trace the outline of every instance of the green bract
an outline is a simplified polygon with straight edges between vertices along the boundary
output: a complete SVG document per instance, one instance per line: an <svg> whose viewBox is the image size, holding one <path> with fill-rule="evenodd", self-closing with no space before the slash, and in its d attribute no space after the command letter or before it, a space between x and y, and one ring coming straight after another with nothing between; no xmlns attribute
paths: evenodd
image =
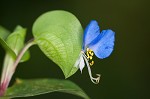
<svg viewBox="0 0 150 99"><path fill-rule="evenodd" d="M66 78L74 74L77 70L78 69L74 67L75 61L76 61L81 50L82 37L83 31L82 27L78 19L72 14L68 12L60 10L55 10L57 11L51 11L44 14L39 17L35 22L33 26L33 33L35 40L35 41L46 56L56 63L62 70Z"/></svg>

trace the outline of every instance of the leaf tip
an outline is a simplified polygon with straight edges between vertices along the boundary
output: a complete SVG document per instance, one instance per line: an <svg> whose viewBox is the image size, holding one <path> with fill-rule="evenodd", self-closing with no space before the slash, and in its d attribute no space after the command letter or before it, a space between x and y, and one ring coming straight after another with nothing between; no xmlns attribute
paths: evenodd
<svg viewBox="0 0 150 99"><path fill-rule="evenodd" d="M75 73L77 72L78 68L74 67L72 67L69 73L64 73L65 77L65 79L69 78L71 76Z"/></svg>

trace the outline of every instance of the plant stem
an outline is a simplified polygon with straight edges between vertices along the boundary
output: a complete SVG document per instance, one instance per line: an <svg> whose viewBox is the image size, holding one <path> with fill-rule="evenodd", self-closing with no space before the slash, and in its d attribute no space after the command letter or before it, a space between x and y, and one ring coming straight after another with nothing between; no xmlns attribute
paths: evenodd
<svg viewBox="0 0 150 99"><path fill-rule="evenodd" d="M25 46L20 52L17 57L15 63L13 65L14 69L16 69L17 66L25 52L32 46L36 44L34 41L34 39L30 39L32 40L29 40L27 44ZM14 71L15 71L16 70L14 70Z"/></svg>
<svg viewBox="0 0 150 99"><path fill-rule="evenodd" d="M3 96L8 86L13 75L15 71L17 66L25 52L32 46L36 44L34 41L34 39L29 40L28 42L22 49L18 55L16 59L16 60L13 61L12 59L11 62L7 61L9 62L5 61L4 63L5 65L5 62L9 64L6 65L9 65L7 69L9 70L7 71L8 70L3 70L2 72L4 77L1 77L5 79L1 79L0 90L0 96ZM11 60L11 57L10 58Z"/></svg>

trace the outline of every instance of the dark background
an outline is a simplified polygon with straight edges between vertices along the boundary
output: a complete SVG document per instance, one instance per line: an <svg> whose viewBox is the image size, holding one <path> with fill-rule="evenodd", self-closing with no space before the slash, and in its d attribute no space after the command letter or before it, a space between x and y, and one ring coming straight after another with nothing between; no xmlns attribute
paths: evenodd
<svg viewBox="0 0 150 99"><path fill-rule="evenodd" d="M75 75L72 76L68 79L74 82L78 85L93 99L150 99L149 75L150 69L150 60L149 56L150 46L150 34L149 30L150 26L150 1L148 0L0 0L0 25L5 27L12 31L15 27L15 26L19 24L28 29L27 37L26 41L32 38L32 33L31 31L33 23L38 16L47 11L58 9L65 10L72 12L80 21L84 28L88 24L91 19L96 19L99 23L102 29L107 29L109 28L116 32L116 39L114 52L112 54L109 58L101 60L95 57L95 64L92 68L93 74L99 73L102 75L100 83L101 84L95 85L90 81L86 67L81 75L79 70ZM31 59L27 62L19 64L18 68L13 77L12 84L16 77L23 78L53 78L64 79L63 73L56 64L55 64L44 55L36 45L30 49L31 53ZM73 95L55 92L53 93L32 97L22 99L46 99L50 98L61 99L59 98L68 99L80 99L82 98ZM0 65L2 65L4 55L4 51L0 46Z"/></svg>

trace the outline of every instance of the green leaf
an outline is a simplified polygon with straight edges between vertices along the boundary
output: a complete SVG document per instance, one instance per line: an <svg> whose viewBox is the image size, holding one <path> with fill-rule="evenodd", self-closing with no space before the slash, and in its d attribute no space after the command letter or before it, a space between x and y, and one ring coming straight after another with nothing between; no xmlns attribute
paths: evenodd
<svg viewBox="0 0 150 99"><path fill-rule="evenodd" d="M12 56L13 59L16 59L16 54L15 53L9 46L1 37L0 39L0 43L5 50L7 54L8 53L11 57Z"/></svg>
<svg viewBox="0 0 150 99"><path fill-rule="evenodd" d="M21 50L24 46L24 42L26 34L26 29L21 27L22 26L17 26L14 31L14 32L9 35L6 40L7 43L10 48L14 51L17 56ZM28 60L30 56L29 52L27 51L22 58L20 62L23 62Z"/></svg>
<svg viewBox="0 0 150 99"><path fill-rule="evenodd" d="M6 53L10 54L10 57L11 55L13 59L16 59L17 55L23 47L24 45L25 36L26 32L26 29L21 27L22 26L17 26L13 33L9 34L11 33L3 27L1 25L0 27L0 43L4 49L5 49ZM28 60L30 58L30 54L28 50L26 53L25 51L25 53L20 61L20 62L24 62Z"/></svg>
<svg viewBox="0 0 150 99"><path fill-rule="evenodd" d="M14 52L5 41L7 37L8 37L10 33L9 30L5 29L4 27L0 26L0 43L1 45L7 53L8 53L15 59L16 58L16 54Z"/></svg>
<svg viewBox="0 0 150 99"><path fill-rule="evenodd" d="M35 22L33 26L33 33L35 40L35 41L46 56L56 63L62 70L66 78L74 74L77 70L76 66L75 68L74 66L75 62L77 59L81 50L82 37L83 31L82 27L78 19L72 14L66 11L56 10L57 11L52 11L45 13L38 18Z"/></svg>
<svg viewBox="0 0 150 99"><path fill-rule="evenodd" d="M6 40L6 41L9 46L16 54L17 56L18 54L22 48L24 44L24 41L26 33L26 29L22 28L21 26L17 26L14 31L14 32L9 35Z"/></svg>
<svg viewBox="0 0 150 99"><path fill-rule="evenodd" d="M4 49L5 49L6 53L11 54L9 55L13 57L13 59L16 59L17 56L15 55L18 54L21 49L22 49L24 45L24 41L25 37L26 29L22 28L21 26L17 26L13 33L11 35L9 31L4 28L5 27L0 26L0 43ZM28 60L30 58L30 54L28 50L23 56L21 60L20 61L20 62L24 62ZM16 52L14 51L17 50ZM5 41L6 40L8 41Z"/></svg>
<svg viewBox="0 0 150 99"><path fill-rule="evenodd" d="M4 40L7 38L10 33L9 30L5 29L4 27L0 26L0 38Z"/></svg>
<svg viewBox="0 0 150 99"><path fill-rule="evenodd" d="M29 60L30 56L30 51L28 49L24 54L20 61L20 62L24 62L28 60Z"/></svg>
<svg viewBox="0 0 150 99"><path fill-rule="evenodd" d="M85 99L89 99L89 98L82 89L72 82L70 81L65 80L51 79L41 79L27 80L23 80L17 79L15 84L7 90L5 95L4 97L12 98L19 97L26 97L38 95L43 94L54 92L59 91L57 92L62 92L71 94L79 96L84 98Z"/></svg>

